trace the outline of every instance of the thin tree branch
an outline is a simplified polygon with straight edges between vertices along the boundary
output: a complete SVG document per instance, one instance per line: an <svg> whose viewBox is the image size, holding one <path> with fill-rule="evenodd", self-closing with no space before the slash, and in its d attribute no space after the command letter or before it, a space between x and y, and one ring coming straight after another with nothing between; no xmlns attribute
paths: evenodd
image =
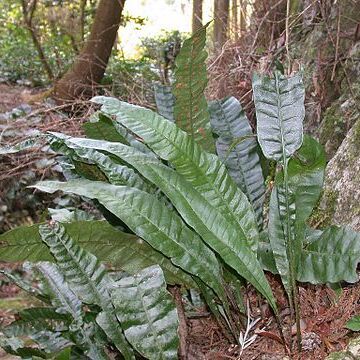
<svg viewBox="0 0 360 360"><path fill-rule="evenodd" d="M37 4L37 0L32 0L28 6L25 0L21 0L23 15L25 24L29 32L32 39L34 45L38 53L40 60L47 75L50 81L54 80L54 75L50 66L47 60L40 41L37 36L35 29L33 25L33 19L35 12Z"/></svg>

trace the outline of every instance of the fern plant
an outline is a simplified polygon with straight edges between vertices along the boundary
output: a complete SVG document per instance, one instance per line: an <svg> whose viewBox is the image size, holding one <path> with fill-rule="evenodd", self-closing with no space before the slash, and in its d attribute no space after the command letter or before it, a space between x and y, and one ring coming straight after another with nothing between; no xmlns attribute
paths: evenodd
<svg viewBox="0 0 360 360"><path fill-rule="evenodd" d="M300 73L288 78L276 72L272 77L259 75L254 78L253 88L258 127L255 135L239 102L233 97L206 103L203 93L206 83L204 42L206 29L202 29L187 41L177 58L178 71L173 93L159 84L155 93L160 114L113 98L97 97L92 100L102 107L85 126L86 138L77 138L58 133L47 133L47 139L54 150L68 158L71 175L67 182L49 181L38 182L34 187L45 192L61 191L92 199L111 225L103 221L74 222L63 226L84 248L92 251L100 260L109 262L132 275L148 265L159 264L168 282L190 288L199 288L211 310L238 340L240 332L239 319L233 313L242 308L238 284L244 279L253 285L266 299L277 315L276 302L263 270L280 274L298 325L300 319L298 305L297 282L321 283L347 281L357 282L356 268L360 258L360 235L346 228L332 227L322 230L313 230L307 226L307 221L320 196L326 163L324 151L314 139L303 135L302 126L304 115L304 90ZM7 261L48 260L49 255L37 234L38 225L27 229L21 228L0 236L0 258ZM260 158L261 149L267 159L278 162L268 213L264 214L265 183ZM114 313L121 318L106 300L97 297L96 306L106 306L98 320L103 326ZM116 340L120 350L124 340L119 334ZM298 326L298 344L302 340ZM15 246L19 252L10 251Z"/></svg>
<svg viewBox="0 0 360 360"><path fill-rule="evenodd" d="M68 359L73 358L96 359L108 359L117 353L121 353L124 359L134 359L137 354L149 359L176 359L178 343L177 330L178 322L176 309L171 296L167 291L165 279L161 268L156 265L145 268L134 276L125 275L118 280L114 280L95 256L83 249L72 240L66 232L64 227L57 222L50 225L41 225L39 230L43 243L47 245L56 263L40 262L30 265L40 273L43 289L42 298L46 300L45 306L23 310L18 315L18 319L1 330L3 334L0 339L0 344L8 353L25 358L31 357ZM5 274L13 280L12 274ZM23 284L16 282L23 288Z"/></svg>

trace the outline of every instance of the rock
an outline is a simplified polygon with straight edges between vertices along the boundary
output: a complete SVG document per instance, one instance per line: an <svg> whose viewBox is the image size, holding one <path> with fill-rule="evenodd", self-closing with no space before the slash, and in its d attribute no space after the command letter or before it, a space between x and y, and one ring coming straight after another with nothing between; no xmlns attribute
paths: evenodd
<svg viewBox="0 0 360 360"><path fill-rule="evenodd" d="M26 115L30 113L32 109L30 105L26 104L22 104L17 107L11 110L11 115L13 119L15 119Z"/></svg>
<svg viewBox="0 0 360 360"><path fill-rule="evenodd" d="M350 353L357 359L360 359L360 338L356 338L356 339L351 340L348 345L347 350Z"/></svg>
<svg viewBox="0 0 360 360"><path fill-rule="evenodd" d="M25 103L21 104L17 107L18 110L23 112L24 114L28 114L32 111L32 107L28 104Z"/></svg>
<svg viewBox="0 0 360 360"><path fill-rule="evenodd" d="M26 79L18 79L20 80L16 80L16 82L18 85L25 86L31 86L32 84L32 82L30 80Z"/></svg>
<svg viewBox="0 0 360 360"><path fill-rule="evenodd" d="M304 333L302 337L302 347L303 351L312 351L320 347L322 342L320 336L317 334L313 332L307 332L309 333Z"/></svg>
<svg viewBox="0 0 360 360"><path fill-rule="evenodd" d="M331 353L326 359L327 360L349 360L360 359L360 337L350 341L345 351Z"/></svg>
<svg viewBox="0 0 360 360"><path fill-rule="evenodd" d="M357 80L360 75L360 66L358 61L356 61L360 55L360 43L356 43L350 48L349 55L343 67L344 75L341 85L341 96L330 104L331 105L326 109L319 131L319 140L325 147L329 159L331 159L341 144L349 129L351 129L360 117L360 109L358 99L360 95L360 86Z"/></svg>
<svg viewBox="0 0 360 360"><path fill-rule="evenodd" d="M258 359L263 360L290 360L290 358L288 356L284 355L268 354L264 354Z"/></svg>
<svg viewBox="0 0 360 360"><path fill-rule="evenodd" d="M331 159L335 154L346 136L348 131L355 123L359 118L359 111L356 103L353 99L349 99L342 95L338 100L334 101L330 107L326 111L319 130L319 140L325 147L328 159Z"/></svg>
<svg viewBox="0 0 360 360"><path fill-rule="evenodd" d="M320 203L319 210L323 212L323 215L326 219L325 223L321 223L322 227L332 223L338 225L348 225L356 231L360 231L360 138L360 115L358 120L348 133L335 155L328 164L326 169L325 188L324 194Z"/></svg>
<svg viewBox="0 0 360 360"><path fill-rule="evenodd" d="M350 355L345 352L333 352L335 353L331 353L326 359L327 360L354 360L354 358Z"/></svg>

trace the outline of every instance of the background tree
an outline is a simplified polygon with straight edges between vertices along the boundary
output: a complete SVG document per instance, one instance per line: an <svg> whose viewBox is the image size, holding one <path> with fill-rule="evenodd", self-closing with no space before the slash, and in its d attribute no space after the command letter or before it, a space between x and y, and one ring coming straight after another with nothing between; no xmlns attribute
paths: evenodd
<svg viewBox="0 0 360 360"><path fill-rule="evenodd" d="M24 0L21 0L22 11L25 25L31 36L31 38L36 49L41 62L49 80L53 80L54 76L53 72L47 60L42 46L33 23L33 20L37 4L37 0L28 1Z"/></svg>
<svg viewBox="0 0 360 360"><path fill-rule="evenodd" d="M122 13L124 6L125 0L100 0L96 13L93 26L89 37L80 53L75 60L74 64L69 70L55 85L54 90L54 94L57 100L64 101L71 100L75 98L85 98L90 97L93 93L93 87L100 82L104 75L107 64L110 56L120 23Z"/></svg>
<svg viewBox="0 0 360 360"><path fill-rule="evenodd" d="M215 49L221 49L225 43L227 39L228 35L228 31L229 9L229 0L214 0L214 41Z"/></svg>
<svg viewBox="0 0 360 360"><path fill-rule="evenodd" d="M245 0L241 0L239 1L240 13L240 30L241 32L245 32L246 30L246 13L247 1Z"/></svg>
<svg viewBox="0 0 360 360"><path fill-rule="evenodd" d="M202 27L202 12L203 0L193 0L192 19L192 32L195 33L198 29Z"/></svg>
<svg viewBox="0 0 360 360"><path fill-rule="evenodd" d="M236 42L237 41L239 37L239 15L238 17L239 7L238 0L232 0L231 5L231 13L232 17L231 21L232 25L231 27L234 34L234 38Z"/></svg>

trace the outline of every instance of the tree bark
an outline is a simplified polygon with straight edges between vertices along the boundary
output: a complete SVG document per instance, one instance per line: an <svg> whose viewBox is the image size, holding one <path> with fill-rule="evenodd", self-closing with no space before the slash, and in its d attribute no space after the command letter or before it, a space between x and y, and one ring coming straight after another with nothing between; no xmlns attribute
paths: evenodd
<svg viewBox="0 0 360 360"><path fill-rule="evenodd" d="M87 2L87 0L81 0L80 5L80 37L82 42L84 42L85 38L85 10Z"/></svg>
<svg viewBox="0 0 360 360"><path fill-rule="evenodd" d="M244 0L240 0L240 30L241 32L245 32L246 30L246 12L247 2Z"/></svg>
<svg viewBox="0 0 360 360"><path fill-rule="evenodd" d="M194 33L202 27L202 12L203 0L193 0L192 22L192 33Z"/></svg>
<svg viewBox="0 0 360 360"><path fill-rule="evenodd" d="M60 102L70 101L74 99L85 98L91 97L94 93L94 87L102 80L114 43L120 23L122 11L123 11L125 0L100 0L96 13L90 35L79 55L77 56L73 65L65 75L55 84L54 91L55 98Z"/></svg>
<svg viewBox="0 0 360 360"><path fill-rule="evenodd" d="M225 43L227 39L228 33L229 7L229 0L214 0L214 41L215 49L221 49Z"/></svg>
<svg viewBox="0 0 360 360"><path fill-rule="evenodd" d="M235 42L237 42L239 38L239 26L238 15L239 5L237 0L232 0L232 31L234 34Z"/></svg>

